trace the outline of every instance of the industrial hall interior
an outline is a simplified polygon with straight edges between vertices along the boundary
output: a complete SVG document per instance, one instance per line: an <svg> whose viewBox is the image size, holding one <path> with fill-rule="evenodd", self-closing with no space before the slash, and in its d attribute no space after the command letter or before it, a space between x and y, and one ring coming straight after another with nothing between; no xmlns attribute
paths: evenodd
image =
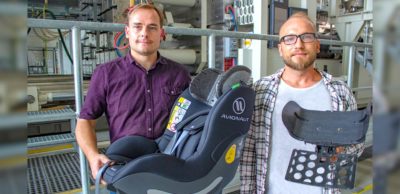
<svg viewBox="0 0 400 194"><path fill-rule="evenodd" d="M345 194L398 193L400 186L384 174L391 172L399 163L381 166L373 161L373 135L375 120L371 118L377 109L373 103L377 72L383 80L398 79L395 69L378 68L375 64L383 61L380 49L391 46L379 43L375 36L378 32L376 25L396 28L396 24L375 23L373 19L387 17L386 22L399 21L398 1L348 0L67 0L27 0L26 74L27 112L27 150L26 187L20 191L31 194L114 193L221 193L228 194L251 193L341 193ZM374 177L382 176L380 184L375 184ZM373 12L379 5L382 16ZM385 169L374 174L374 167Z"/></svg>

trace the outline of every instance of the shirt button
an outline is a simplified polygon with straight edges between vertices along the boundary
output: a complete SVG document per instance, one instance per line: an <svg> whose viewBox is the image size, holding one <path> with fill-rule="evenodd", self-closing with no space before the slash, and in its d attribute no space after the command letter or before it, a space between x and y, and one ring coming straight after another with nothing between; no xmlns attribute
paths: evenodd
<svg viewBox="0 0 400 194"><path fill-rule="evenodd" d="M151 131L152 128L148 128L148 131Z"/></svg>
<svg viewBox="0 0 400 194"><path fill-rule="evenodd" d="M151 112L151 109L149 107L148 111Z"/></svg>
<svg viewBox="0 0 400 194"><path fill-rule="evenodd" d="M148 93L150 93L150 90L147 90Z"/></svg>
<svg viewBox="0 0 400 194"><path fill-rule="evenodd" d="M173 91L171 91L171 94L175 94L175 92Z"/></svg>

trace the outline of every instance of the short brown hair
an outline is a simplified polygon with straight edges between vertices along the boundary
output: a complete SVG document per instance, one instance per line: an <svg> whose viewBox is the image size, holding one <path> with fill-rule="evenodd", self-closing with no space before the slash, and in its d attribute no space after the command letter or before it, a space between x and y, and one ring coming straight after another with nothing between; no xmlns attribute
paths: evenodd
<svg viewBox="0 0 400 194"><path fill-rule="evenodd" d="M295 13L289 17L290 18L288 19L297 17L299 18L303 18L307 20L309 23L310 21L310 23L314 29L315 33L317 31L315 23L311 20L311 19L306 13L301 11L302 12L299 12Z"/></svg>
<svg viewBox="0 0 400 194"><path fill-rule="evenodd" d="M164 23L164 16L160 9L155 6L151 4L147 4L141 3L143 4L138 4L134 6L132 6L125 10L124 15L126 19L126 23L129 24L129 16L133 13L140 9L144 9L153 10L158 14L160 21L160 26L162 27Z"/></svg>
<svg viewBox="0 0 400 194"><path fill-rule="evenodd" d="M279 32L279 37L281 34L280 35L281 31L281 30L284 25L291 19L296 18L300 18L304 19L308 21L312 27L314 31L315 34L317 31L316 25L315 24L305 12L297 12L292 15L283 23Z"/></svg>

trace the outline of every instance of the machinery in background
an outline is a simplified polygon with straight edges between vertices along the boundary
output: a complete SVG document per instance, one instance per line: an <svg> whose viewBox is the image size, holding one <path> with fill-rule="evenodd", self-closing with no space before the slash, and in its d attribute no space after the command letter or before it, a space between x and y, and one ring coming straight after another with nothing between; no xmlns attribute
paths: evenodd
<svg viewBox="0 0 400 194"><path fill-rule="evenodd" d="M331 30L335 31L340 41L353 42L359 42L373 44L373 35L374 31L373 22L373 0L343 0L341 1L336 1L336 4L331 3L329 9L329 15L328 22L331 26ZM351 81L347 80L349 87L353 88L358 103L364 106L372 97L372 77L374 68L372 62L373 54L372 49L355 47L352 54L350 46L344 46L338 51L342 53L341 59L344 67L343 74L347 74L348 78L350 77ZM354 58L354 64L352 65L347 62L352 58ZM329 50L335 50L332 46Z"/></svg>
<svg viewBox="0 0 400 194"><path fill-rule="evenodd" d="M300 1L278 0L270 0L268 9L264 10L268 13L269 21L264 24L256 24L256 0L198 0L176 1L154 0L153 3L164 10L166 26L196 28L204 27L201 20L205 14L206 22L205 28L248 33L252 33L257 25L267 25L268 33L277 35L280 27L287 18L294 13L300 11L309 12ZM322 0L309 6L316 6L316 20L318 31L318 38L323 39L349 41L372 42L372 22L351 21L353 25L345 25L352 17L347 14L365 16L369 20L368 8L370 7L370 1L342 0L337 2ZM67 30L57 31L53 29L42 30L32 29L28 36L28 75L72 75L72 65L69 54L71 49L69 43L71 39L71 33ZM141 0L131 1L123 0L119 1L111 0L84 0L80 1L71 1L66 5L51 1L47 6L40 1L29 1L28 17L62 19L115 23L125 23L123 13L132 2L137 3L148 2ZM124 32L91 31L87 30L81 32L82 48L82 69L84 77L89 78L96 66L114 59L127 53L128 47ZM184 64L194 74L203 68L207 62L207 50L201 49L207 45L197 36L187 36L166 34L165 39L161 44L160 53L168 58L172 59ZM245 65L251 68L256 63L252 41L216 36L215 68L226 70L236 65ZM28 91L30 98L29 111L38 111L69 104L71 107L75 102L66 99L72 99L73 86L70 82L68 91L52 91L51 87L66 88L67 83L55 82L52 78L42 84L35 83L28 81ZM346 75L346 48L321 45L321 51L318 55L317 66L337 77ZM276 46L276 42L268 41L269 48L265 53L269 62L266 74L271 74L282 65ZM358 63L371 68L372 49L358 50L356 57ZM355 86L363 86L363 83L368 81L368 76L355 76ZM364 95L365 91L357 91L358 97L367 99L369 95ZM207 10L204 14L200 8L202 3L206 3ZM355 75L361 73L356 71Z"/></svg>
<svg viewBox="0 0 400 194"><path fill-rule="evenodd" d="M79 1L74 1L65 5L58 2L36 1L28 1L28 17L32 18L87 21L115 23L125 23L125 18L124 13L129 6L141 3L154 3L164 12L167 26L182 27L199 27L199 23L200 14L198 1L194 0L182 2L180 1L167 1L159 0L153 1L141 0L131 1L125 0L121 1L109 0L83 0ZM63 74L72 74L72 60L70 56L70 44L64 44L70 42L71 36L68 30L62 31L58 34L57 31L50 29L29 29L28 34L28 75L39 75L48 74L52 75ZM82 54L83 74L89 78L97 65L107 62L117 57L125 55L128 49L128 44L124 32L90 31L87 30L82 32ZM191 37L167 35L161 46L163 53L166 57L187 65L189 70L193 72L196 67L200 62L200 37ZM188 55L181 55L182 52Z"/></svg>
<svg viewBox="0 0 400 194"><path fill-rule="evenodd" d="M239 39L227 37L224 37L223 40L223 49L224 53L223 70L226 71L237 64L238 52L239 43ZM224 6L224 30L231 31L238 31L238 28L240 16L236 17L239 13L241 13L240 9L235 9L235 5L240 4L240 1L234 1L234 3L227 1L225 5Z"/></svg>
<svg viewBox="0 0 400 194"><path fill-rule="evenodd" d="M28 102L27 111L39 111L44 109L53 108L59 106L73 105L75 97L74 90L74 81L72 75L38 75L34 76L27 76L27 88ZM83 89L85 95L88 88L89 82L88 80L84 80L83 85Z"/></svg>
<svg viewBox="0 0 400 194"><path fill-rule="evenodd" d="M72 114L75 108L75 101L72 58L71 57L71 34L69 30L40 29L30 28L28 32L28 63L27 76L28 114L29 118L35 120L35 122L28 122L28 136L31 137L55 134L70 133L72 124L69 119L61 120L50 119L50 112L56 113L65 111ZM33 18L63 20L71 20L116 23L125 23L124 13L129 6L140 3L155 3L165 14L165 25L177 27L199 27L200 9L197 0L185 1L148 1L139 0L133 1L123 0L119 1L113 0L78 0L65 3L37 0L28 2L28 17ZM91 75L97 65L110 61L120 56L124 56L128 51L128 43L124 31L119 32L97 31L83 30L81 35L83 85L83 93L85 97ZM186 65L191 72L195 72L196 67L200 62L200 37L167 35L161 45L160 53L166 57ZM103 117L95 129L107 129L107 123ZM49 120L36 121L36 116L42 118L44 113L49 113Z"/></svg>
<svg viewBox="0 0 400 194"><path fill-rule="evenodd" d="M40 116L40 112L46 111L61 112L64 110L74 108L75 100L73 75L36 75L27 77L27 94L28 102L27 107L28 115L36 114ZM58 120L38 122L32 123L28 122L27 129L28 137L38 136L63 133L71 133L71 120L65 119ZM83 80L83 93L86 94L89 82L88 80Z"/></svg>
<svg viewBox="0 0 400 194"><path fill-rule="evenodd" d="M340 7L344 10L342 10L344 14L349 13L353 13L360 12L364 10L364 0L341 0L341 4Z"/></svg>
<svg viewBox="0 0 400 194"><path fill-rule="evenodd" d="M269 9L269 34L274 35L278 35L280 27L281 27L288 17L289 12L288 11L289 4L288 0L278 1L280 0L270 0ZM269 48L276 47L278 43L279 42L272 41L268 41L268 46Z"/></svg>

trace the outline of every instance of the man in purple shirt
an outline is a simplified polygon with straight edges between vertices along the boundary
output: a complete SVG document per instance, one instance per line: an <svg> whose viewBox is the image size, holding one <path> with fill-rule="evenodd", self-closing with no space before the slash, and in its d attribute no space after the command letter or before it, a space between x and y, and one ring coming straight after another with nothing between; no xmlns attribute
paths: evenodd
<svg viewBox="0 0 400 194"><path fill-rule="evenodd" d="M163 37L163 19L162 14L154 5L140 4L130 9L128 13L128 23L125 28L126 37L129 39L130 49L130 53L125 56L101 65L97 67L92 76L88 93L78 120L76 130L76 138L79 145L87 157L92 172L92 176L96 177L99 168L110 160L104 155L99 153L97 147L97 142L95 133L96 119L105 113L110 129L110 138L112 142L124 136L131 135L138 135L153 139L160 137L164 132L167 123L170 110L179 94L189 86L190 80L190 76L187 70L181 65L163 57L157 51L160 45L161 38Z"/></svg>

